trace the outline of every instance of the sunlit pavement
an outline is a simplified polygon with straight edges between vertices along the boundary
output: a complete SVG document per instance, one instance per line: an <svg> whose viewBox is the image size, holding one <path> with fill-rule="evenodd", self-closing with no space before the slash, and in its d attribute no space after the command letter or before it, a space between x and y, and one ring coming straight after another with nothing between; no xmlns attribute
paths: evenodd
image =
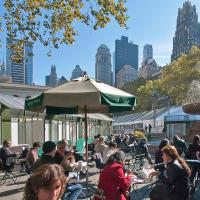
<svg viewBox="0 0 200 200"><path fill-rule="evenodd" d="M15 183L8 181L3 185L0 185L0 199L3 200L18 200L22 199L23 195L24 186L28 177L27 175L25 176L18 177L16 183ZM134 200L149 200L148 195L148 191L147 194L146 192L149 186L148 184L138 184L136 188L134 185L133 190L131 195L131 199ZM89 168L89 184L92 185L93 188L97 186L99 174L99 170L94 167L93 168ZM193 200L199 200L200 198L200 189L197 194L194 195ZM86 182L84 181L86 180L84 175L80 178L82 183ZM84 193L88 193L86 190ZM88 199L86 198L80 198L83 199ZM146 194L145 196L144 197L145 192ZM1 177L1 173L0 175Z"/></svg>

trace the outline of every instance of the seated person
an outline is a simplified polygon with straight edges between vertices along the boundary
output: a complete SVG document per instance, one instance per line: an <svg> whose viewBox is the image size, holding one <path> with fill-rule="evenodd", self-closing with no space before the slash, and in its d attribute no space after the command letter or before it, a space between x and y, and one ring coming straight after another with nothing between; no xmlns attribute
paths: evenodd
<svg viewBox="0 0 200 200"><path fill-rule="evenodd" d="M153 163L150 155L148 149L147 142L146 138L143 138L140 143L139 143L137 147L137 151L140 151L143 155L144 153L145 158L147 159L149 164L152 165Z"/></svg>
<svg viewBox="0 0 200 200"><path fill-rule="evenodd" d="M11 172L13 170L15 163L15 162L12 158L16 157L17 156L14 152L13 154L9 148L11 146L11 142L9 140L5 140L4 142L3 140L3 146L0 150L0 157L2 161L3 166L7 172Z"/></svg>
<svg viewBox="0 0 200 200"><path fill-rule="evenodd" d="M188 152L186 154L186 158L188 159L197 160L198 152L200 152L200 137L199 135L195 135L193 139L193 142L189 145Z"/></svg>
<svg viewBox="0 0 200 200"><path fill-rule="evenodd" d="M103 152L106 147L105 140L106 139L102 136L100 136L98 141L94 148L95 152L97 153L101 153L102 156L103 154Z"/></svg>
<svg viewBox="0 0 200 200"><path fill-rule="evenodd" d="M162 150L165 146L169 145L169 140L165 138L162 140L161 141L159 147L160 148L156 151L155 156L155 168L153 169L158 170L161 172L163 172L165 169L163 158L162 156L163 156Z"/></svg>
<svg viewBox="0 0 200 200"><path fill-rule="evenodd" d="M121 151L119 151L111 155L106 163L104 168L100 175L99 179L98 188L99 194L104 196L106 200L126 200L128 192L131 186L133 174L129 171L127 172L127 176L125 175L124 166L125 158L125 154ZM98 200L103 199L98 197L95 192L94 196L94 200Z"/></svg>
<svg viewBox="0 0 200 200"><path fill-rule="evenodd" d="M187 158L185 159L196 160L200 160L200 137L199 135L195 135L193 139L193 140L192 144L189 145L188 152L187 152L185 157ZM192 183L195 177L196 173L199 169L200 172L200 170L198 166L194 166L190 169L192 169L192 172L190 178L191 183Z"/></svg>
<svg viewBox="0 0 200 200"><path fill-rule="evenodd" d="M111 155L115 153L118 149L117 148L117 144L114 142L110 142L108 146L104 149L103 154L103 163L105 164L110 156Z"/></svg>
<svg viewBox="0 0 200 200"><path fill-rule="evenodd" d="M41 157L36 162L34 166L34 171L39 169L39 168L45 164L56 164L55 153L56 155L56 145L55 143L51 141L48 141L44 143L42 147L43 153ZM76 200L78 196L81 192L82 190L82 186L79 184L75 184L70 185L69 182L66 186L66 188L65 193L61 199L64 200L70 199L71 200ZM61 156L65 153L62 154L61 152L65 152L65 148L64 147L62 151L61 148L58 148L60 153L59 155ZM67 193L70 192L70 193L68 196ZM66 177L69 179L70 179L70 177ZM57 154L58 156L58 151ZM58 162L58 159L57 160Z"/></svg>
<svg viewBox="0 0 200 200"><path fill-rule="evenodd" d="M191 174L190 168L189 167L183 159L179 156L178 152L174 146L167 145L162 149L163 155L163 159L166 165L166 176L158 171L154 172L149 176L152 176L157 175L161 182L156 185L152 190L150 193L150 199L153 200L187 200L189 195L189 177Z"/></svg>
<svg viewBox="0 0 200 200"><path fill-rule="evenodd" d="M32 176L30 176L26 182L25 188L24 191L23 200L60 200L65 190L67 180L63 172L63 170L61 166L54 164L50 165L46 164L46 165L41 166L38 170L34 172Z"/></svg>
<svg viewBox="0 0 200 200"><path fill-rule="evenodd" d="M180 156L182 156L182 154L187 152L187 147L185 141L182 139L177 135L176 134L173 138L173 144L176 148Z"/></svg>
<svg viewBox="0 0 200 200"><path fill-rule="evenodd" d="M41 145L40 142L34 142L33 144L33 148L29 150L26 156L26 160L27 160L29 167L30 165L30 169L32 172L33 167L38 159L39 158L38 154L38 150Z"/></svg>
<svg viewBox="0 0 200 200"><path fill-rule="evenodd" d="M42 147L43 153L41 157L37 160L33 168L34 170L34 171L38 169L41 166L45 164L54 164L55 162L54 158L56 151L56 145L55 143L51 141L47 141L46 143L45 141Z"/></svg>

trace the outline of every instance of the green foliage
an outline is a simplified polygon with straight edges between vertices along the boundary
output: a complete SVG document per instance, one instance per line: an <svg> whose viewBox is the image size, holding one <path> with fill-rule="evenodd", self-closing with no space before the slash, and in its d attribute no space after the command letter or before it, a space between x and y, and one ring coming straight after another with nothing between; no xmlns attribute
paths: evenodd
<svg viewBox="0 0 200 200"><path fill-rule="evenodd" d="M122 89L135 95L137 100L137 105L135 109L138 113L140 111L151 110L152 108L152 104L156 105L156 107L162 106L161 102L159 102L159 98L165 97L165 105L170 102L172 104L178 105L182 105L185 99L189 89L190 85L193 80L200 80L200 49L193 47L188 55L182 54L178 60L171 62L168 66L163 67L162 72L160 78L153 80L147 80L140 78L134 81L126 83ZM156 96L152 96L154 91L156 91Z"/></svg>
<svg viewBox="0 0 200 200"><path fill-rule="evenodd" d="M153 90L156 90L159 95L162 96L169 96L173 103L177 105L181 105L183 102L185 98L188 91L190 85L193 80L200 80L200 70L195 67L198 61L199 63L200 59L200 49L193 47L190 52L189 55L182 54L178 60L171 63L163 68L161 76L159 79L152 81L147 81L146 85L142 86L138 88L138 93L139 97L137 98L143 98L146 94L146 96L150 96L152 94ZM145 107L145 104L141 106Z"/></svg>
<svg viewBox="0 0 200 200"><path fill-rule="evenodd" d="M91 27L95 30L106 27L113 17L121 27L126 27L126 22L128 18L127 13L126 15L127 9L125 6L126 0L57 0L4 0L5 12L3 16L3 20L5 21L7 32L8 37L16 39L20 39L20 43L28 42L32 43L36 41L40 41L43 45L52 48L58 48L62 44L71 44L75 42L75 37L78 33L74 26L79 22L86 25ZM15 46L19 46L18 42Z"/></svg>

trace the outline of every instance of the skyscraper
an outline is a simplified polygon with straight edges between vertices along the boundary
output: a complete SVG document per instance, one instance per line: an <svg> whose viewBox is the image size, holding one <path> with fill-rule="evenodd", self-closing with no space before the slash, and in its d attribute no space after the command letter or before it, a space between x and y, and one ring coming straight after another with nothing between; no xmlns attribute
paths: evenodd
<svg viewBox="0 0 200 200"><path fill-rule="evenodd" d="M115 83L117 86L117 74L121 68L125 65L129 65L135 69L138 70L138 45L131 43L133 42L128 42L128 37L123 36L122 35L121 40L115 40Z"/></svg>
<svg viewBox="0 0 200 200"><path fill-rule="evenodd" d="M12 77L12 83L23 84L27 84L32 85L33 83L33 49L31 45L27 43L25 43L21 48L20 46L22 53L22 58L20 61L16 61L11 59L14 54L14 51L9 47L12 45L17 42L17 40L13 40L7 37L6 59L6 74Z"/></svg>
<svg viewBox="0 0 200 200"><path fill-rule="evenodd" d="M80 67L79 65L76 65L72 72L71 80L75 79L79 77L83 76L83 71Z"/></svg>
<svg viewBox="0 0 200 200"><path fill-rule="evenodd" d="M138 71L134 68L129 65L124 65L117 74L117 83L116 87L118 88L122 88L123 87L125 83L132 81L138 78Z"/></svg>
<svg viewBox="0 0 200 200"><path fill-rule="evenodd" d="M48 74L45 78L45 85L51 87L53 87L57 85L57 78L56 67L57 66L53 65L51 67L51 71L49 76Z"/></svg>
<svg viewBox="0 0 200 200"><path fill-rule="evenodd" d="M173 49L172 51L171 60L176 60L182 54L180 53L184 53L188 54L192 46L196 46L200 48L200 23L198 23L198 16L196 10L196 6L192 5L190 1L186 1L183 5L183 8L179 8L178 13L176 29L175 35L173 39Z"/></svg>
<svg viewBox="0 0 200 200"><path fill-rule="evenodd" d="M95 73L95 79L107 84L112 85L112 69L111 58L111 54L109 49L105 44L101 44L97 50L96 56Z"/></svg>
<svg viewBox="0 0 200 200"><path fill-rule="evenodd" d="M152 45L148 44L146 44L143 48L143 60L144 62L149 59L152 59L153 57L153 50Z"/></svg>

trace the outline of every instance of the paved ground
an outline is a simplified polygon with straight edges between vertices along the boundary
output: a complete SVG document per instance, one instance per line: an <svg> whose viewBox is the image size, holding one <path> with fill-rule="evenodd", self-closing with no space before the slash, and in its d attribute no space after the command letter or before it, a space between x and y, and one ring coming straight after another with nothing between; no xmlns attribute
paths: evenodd
<svg viewBox="0 0 200 200"><path fill-rule="evenodd" d="M0 199L3 200L18 200L22 199L23 195L24 186L28 177L27 175L25 176L18 177L16 183L7 182L3 185L0 185ZM131 197L132 200L149 200L148 196L148 192L144 197L143 195L147 190L150 185L146 184L140 184L142 185L137 185L137 189L135 186L134 188ZM97 170L94 166L93 168L89 168L89 180L90 186L94 187L93 188L97 186L99 174L99 170ZM193 200L199 200L200 198L200 189L197 194L194 195ZM85 180L85 176L81 176L83 177L80 177L83 184L84 186ZM86 191L84 191L85 194L89 193ZM80 198L83 199L88 199L86 198ZM1 173L0 175L1 177ZM142 199L141 197L142 195Z"/></svg>

